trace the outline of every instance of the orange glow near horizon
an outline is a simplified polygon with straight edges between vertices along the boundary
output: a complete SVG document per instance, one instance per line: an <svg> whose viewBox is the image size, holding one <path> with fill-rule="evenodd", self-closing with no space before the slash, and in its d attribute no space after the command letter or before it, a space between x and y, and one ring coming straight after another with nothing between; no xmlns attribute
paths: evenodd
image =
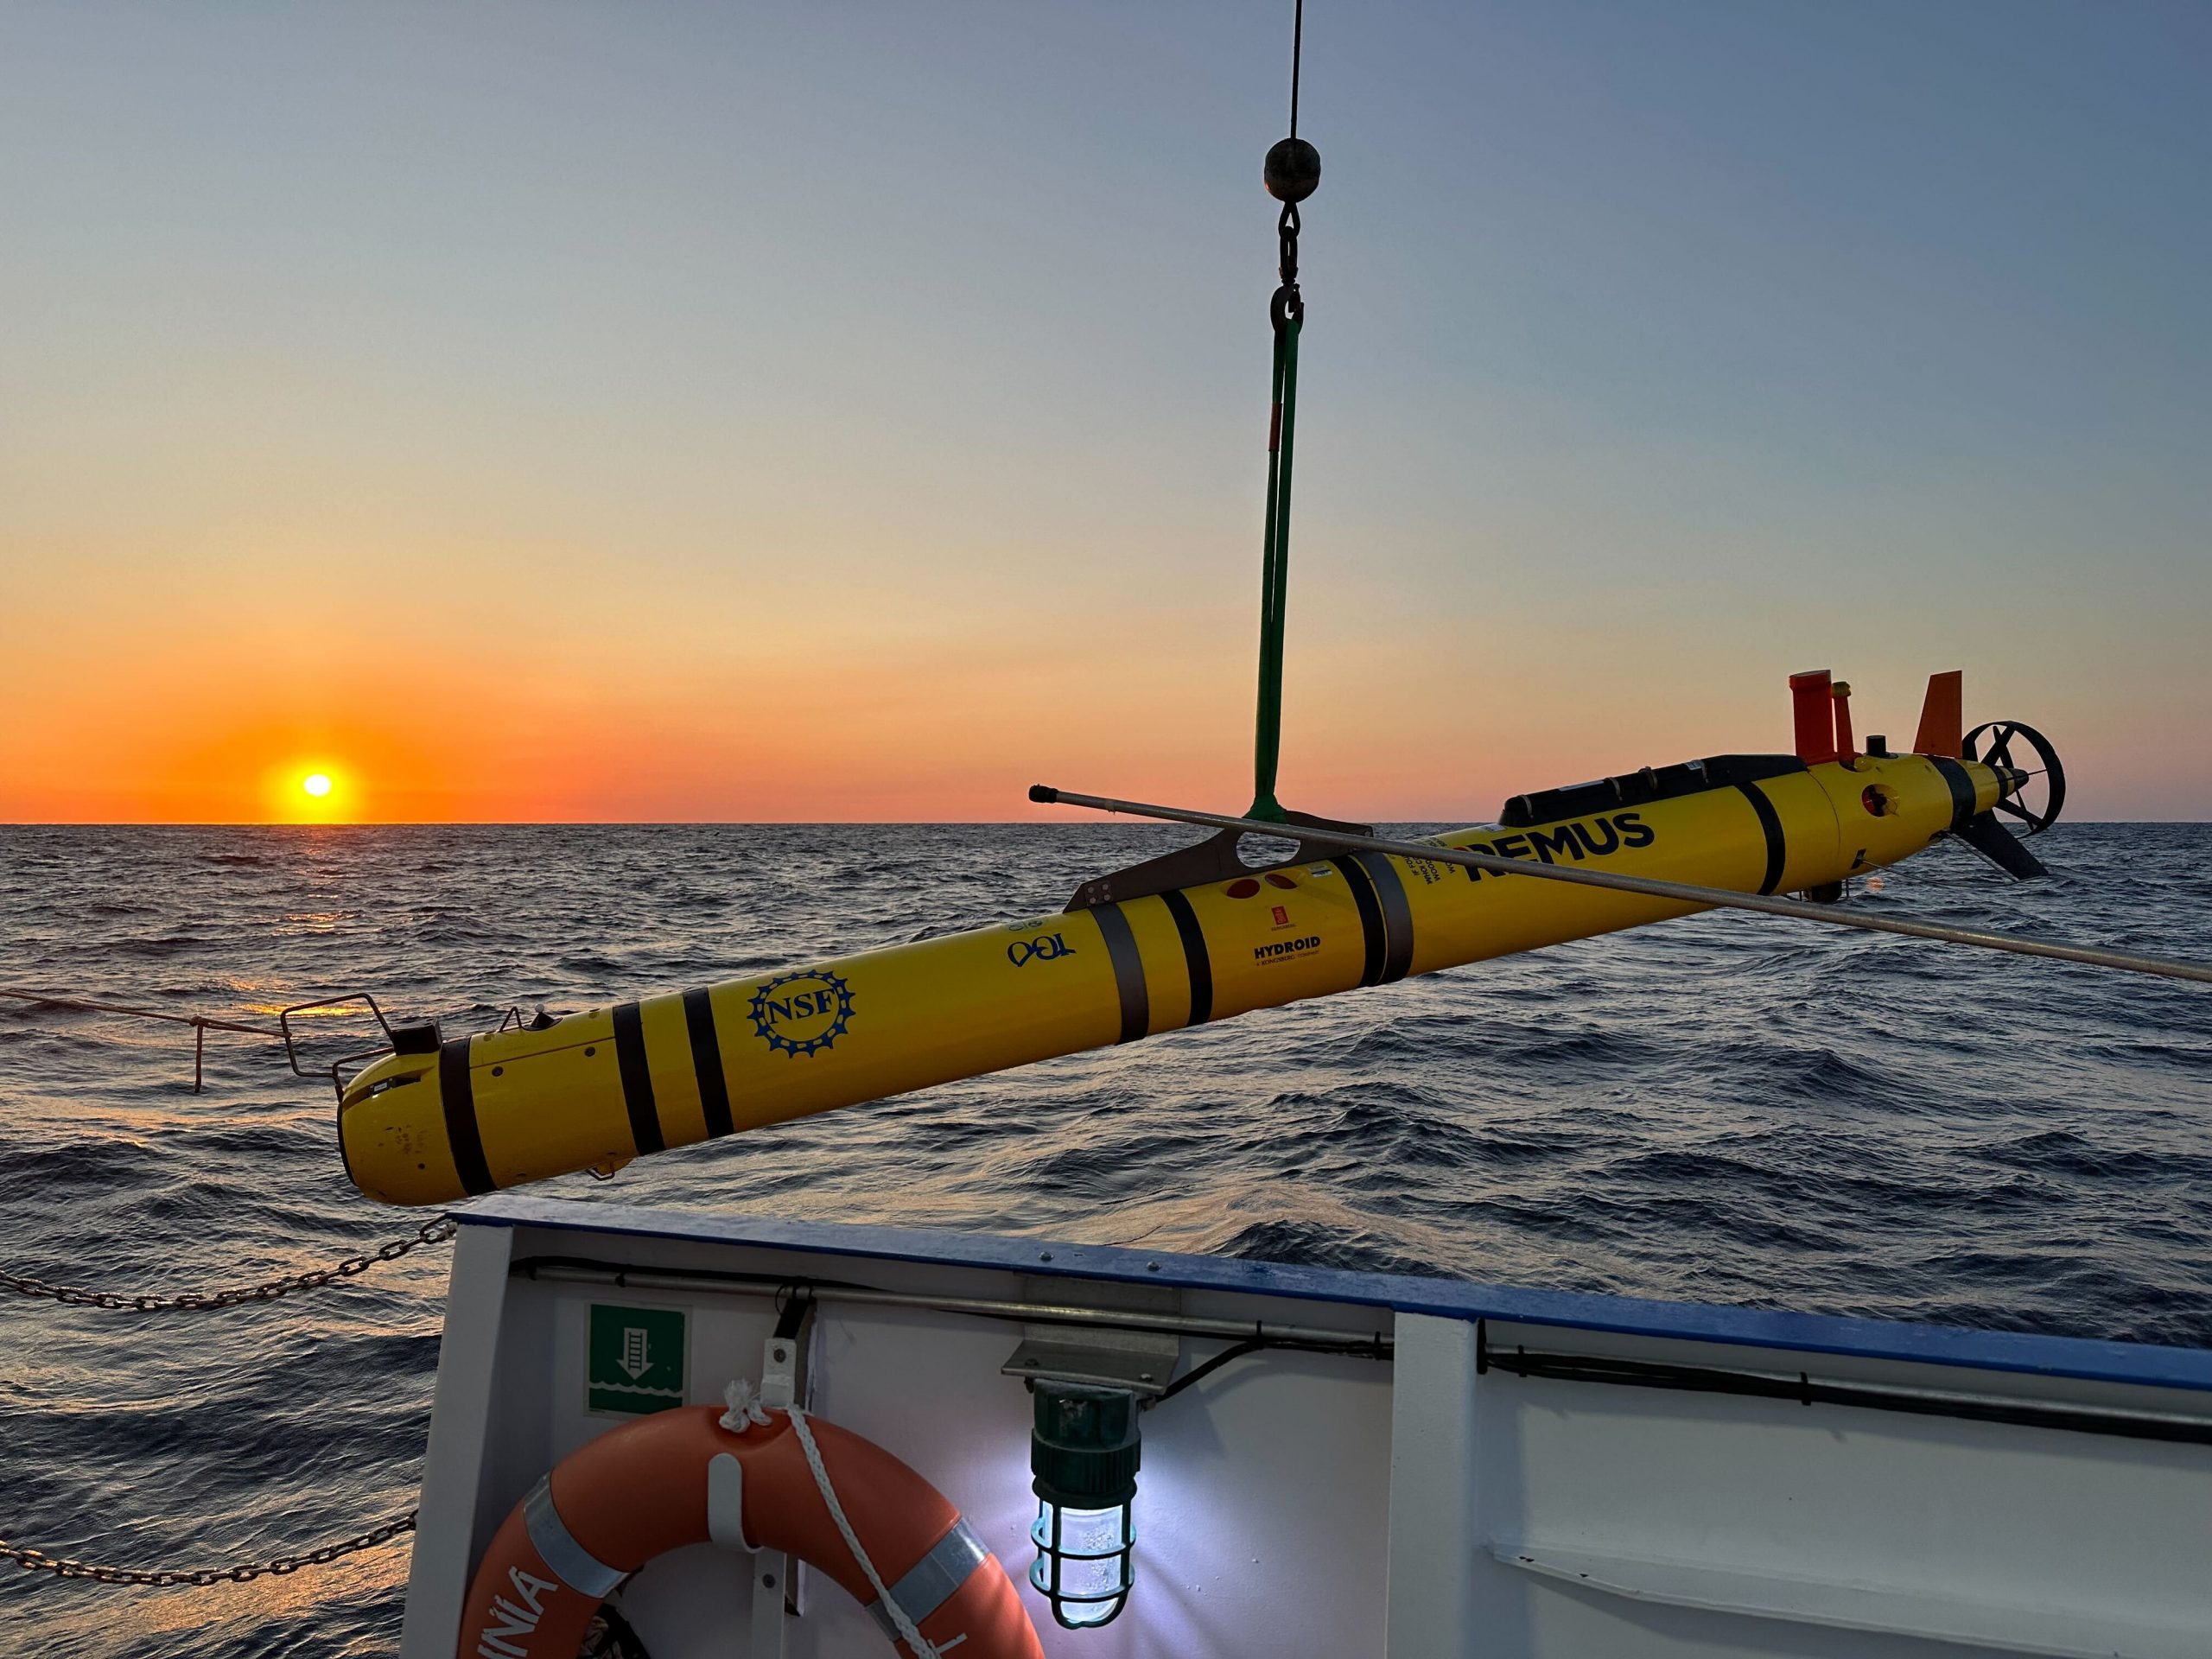
<svg viewBox="0 0 2212 1659"><path fill-rule="evenodd" d="M1249 803L1274 225L1224 73L1237 30L1130 20L1121 7L1042 8L1012 32L988 9L890 7L866 30L810 8L566 8L517 74L510 32L391 8L54 7L5 35L4 216L0 395L0 824L1087 821L1027 800L1031 784L1230 810ZM1789 674L1826 666L1857 687L1856 731L1909 739L1930 671L1962 668L1967 721L2025 720L2063 752L2074 819L2210 819L2211 478L2202 216L2171 212L2203 124L2184 8L2055 11L2006 43L2082 95L2043 97L2043 68L1988 75L1980 35L1927 8L1908 86L1870 30L1839 56L1827 9L1726 8L1658 73L1647 10L1370 8L1360 51L1333 60L1332 118L1377 146L1332 177L1311 232L1319 314L1302 359L1279 795L1289 808L1363 823L1482 823L1511 795L1700 756L1789 747ZM922 259L883 262L915 241L903 154L950 179ZM1122 127L1070 111L1172 110L1135 166ZM1775 101L1806 60L1834 95ZM1870 147L1853 114L1870 99L1897 116Z"/></svg>
<svg viewBox="0 0 2212 1659"><path fill-rule="evenodd" d="M1241 593L1202 611L1141 598L1091 617L1080 638L1015 626L1001 601L979 618L855 607L826 616L761 605L687 617L679 594L662 593L667 621L650 631L476 604L483 623L430 625L397 601L365 617L357 634L382 653L357 688L345 654L302 651L289 621L148 604L143 614L73 618L25 639L4 664L31 715L0 728L0 822L357 823L448 822L1091 821L1026 801L1032 782L1234 810L1249 797L1251 658ZM1281 785L1289 804L1326 816L1375 822L1483 822L1511 794L1703 754L1788 747L1787 672L1830 659L1858 684L1863 730L1910 733L1928 669L1955 658L1919 640L1881 652L1836 651L1801 624L1747 634L1719 665L1695 635L1654 635L1633 618L1540 614L1483 632L1478 653L1458 625L1400 614L1337 620L1348 606L1318 576L1294 594ZM2185 734L2150 729L2123 694L2071 692L2071 718L2054 719L2088 817L2100 788L2186 817L2193 781L2168 770L2171 805L2143 786L2160 773L2138 758ZM1968 710L2042 712L2050 694L2017 671L2005 681L1967 661Z"/></svg>

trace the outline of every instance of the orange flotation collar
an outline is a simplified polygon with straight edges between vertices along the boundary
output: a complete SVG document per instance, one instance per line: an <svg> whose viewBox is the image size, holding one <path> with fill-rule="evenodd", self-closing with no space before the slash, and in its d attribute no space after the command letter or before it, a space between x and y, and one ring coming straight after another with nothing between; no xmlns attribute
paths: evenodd
<svg viewBox="0 0 2212 1659"><path fill-rule="evenodd" d="M928 1659L896 1632L902 1624L938 1653L957 1645L959 1659L1044 1659L1037 1634L1005 1570L969 1529L957 1508L922 1477L882 1447L824 1421L785 1411L729 1420L710 1405L664 1410L597 1438L564 1459L504 1520L473 1577L456 1650L461 1659L574 1659L594 1614L620 1581L665 1551L699 1542L782 1551L817 1568L869 1608L907 1659ZM832 1514L825 1483L897 1611L887 1607ZM823 1476L809 1465L809 1438Z"/></svg>

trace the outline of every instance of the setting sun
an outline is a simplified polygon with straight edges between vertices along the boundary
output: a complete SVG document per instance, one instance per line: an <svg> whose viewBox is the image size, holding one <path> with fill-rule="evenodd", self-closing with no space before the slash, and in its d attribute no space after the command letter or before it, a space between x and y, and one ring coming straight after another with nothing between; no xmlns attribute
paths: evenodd
<svg viewBox="0 0 2212 1659"><path fill-rule="evenodd" d="M289 747L289 756L266 766L260 776L262 804L259 817L263 822L321 824L355 821L371 802L365 795L360 775L349 754L340 763L325 732L315 732L296 744L270 745L268 749L281 756Z"/></svg>

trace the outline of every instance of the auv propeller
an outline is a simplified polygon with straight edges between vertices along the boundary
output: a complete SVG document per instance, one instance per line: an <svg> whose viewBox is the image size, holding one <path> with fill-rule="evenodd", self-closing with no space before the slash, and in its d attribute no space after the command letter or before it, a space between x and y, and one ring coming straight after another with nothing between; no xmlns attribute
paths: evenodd
<svg viewBox="0 0 2212 1659"><path fill-rule="evenodd" d="M2063 764L2048 740L2030 726L2010 721L1986 722L1965 735L1961 743L1962 758L1990 766L2008 786L1992 809L1970 819L1955 831L1959 838L2017 879L2046 876L2049 870L2021 842L2042 832L2057 819L2065 799L2066 782ZM2000 813L2023 826L2016 830L1999 821Z"/></svg>
<svg viewBox="0 0 2212 1659"><path fill-rule="evenodd" d="M1993 768L1999 779L2001 793L1993 806L1953 826L1958 838L2018 880L2047 876L2049 870L2022 843L2022 839L2039 834L2058 818L2067 792L2064 770L2052 746L2039 732L2017 721L1988 721L1963 734L1963 674L1955 670L1930 676L1912 751L1942 764L1947 760L1976 760ZM2000 812L2024 826L2017 832L1998 819Z"/></svg>

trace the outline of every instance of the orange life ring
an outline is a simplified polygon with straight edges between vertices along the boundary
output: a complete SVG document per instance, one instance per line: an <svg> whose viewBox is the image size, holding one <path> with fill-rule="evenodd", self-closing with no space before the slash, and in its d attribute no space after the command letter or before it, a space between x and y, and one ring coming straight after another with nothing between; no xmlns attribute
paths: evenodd
<svg viewBox="0 0 2212 1659"><path fill-rule="evenodd" d="M942 1493L887 1451L831 1423L780 1412L733 1433L712 1405L661 1411L595 1439L561 1462L505 1518L474 1573L457 1647L460 1659L574 1659L594 1611L620 1581L664 1552L696 1541L779 1550L815 1567L868 1606L902 1655L917 1656L896 1629L904 1623L936 1650L957 1646L958 1659L1044 1659L1035 1630L1007 1574ZM824 1479L902 1619L892 1614L838 1526L822 1485ZM824 1475L819 1481L808 1457L810 1437Z"/></svg>

